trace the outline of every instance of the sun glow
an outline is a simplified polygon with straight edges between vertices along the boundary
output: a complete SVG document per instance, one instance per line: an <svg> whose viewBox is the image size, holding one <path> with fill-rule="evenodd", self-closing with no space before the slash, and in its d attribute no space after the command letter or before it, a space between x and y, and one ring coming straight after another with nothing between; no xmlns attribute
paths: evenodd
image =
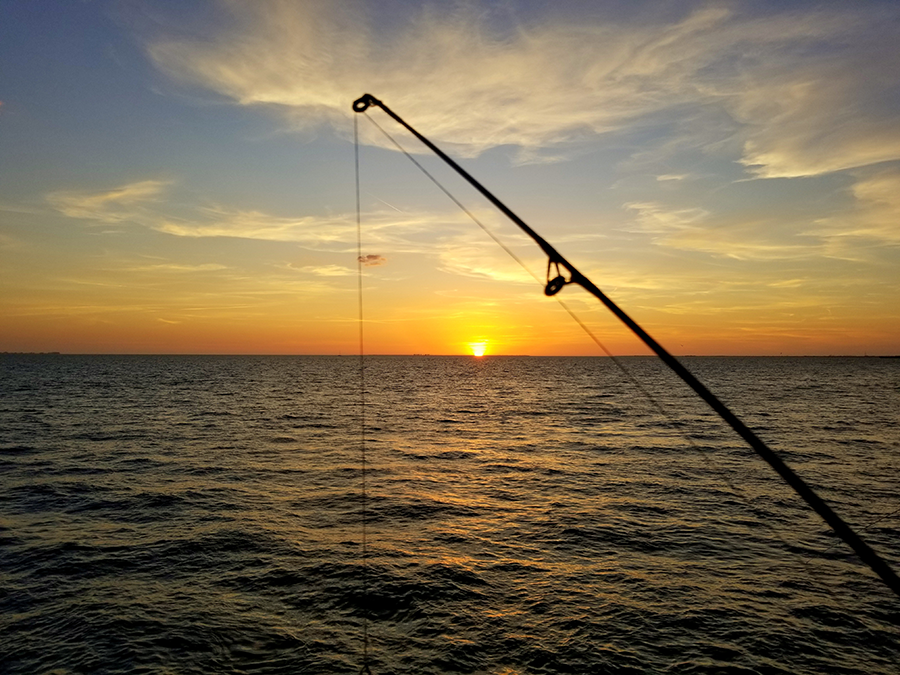
<svg viewBox="0 0 900 675"><path fill-rule="evenodd" d="M481 341L479 342L473 342L468 344L469 348L471 349L472 353L475 357L482 357L485 353L487 345L487 341Z"/></svg>

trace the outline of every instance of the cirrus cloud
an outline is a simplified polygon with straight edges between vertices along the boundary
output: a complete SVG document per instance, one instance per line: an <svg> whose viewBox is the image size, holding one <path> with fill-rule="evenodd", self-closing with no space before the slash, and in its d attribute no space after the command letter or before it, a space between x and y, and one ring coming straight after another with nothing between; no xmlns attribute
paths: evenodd
<svg viewBox="0 0 900 675"><path fill-rule="evenodd" d="M293 127L309 129L328 123L345 133L350 102L365 91L373 93L458 153L470 156L501 145L518 146L525 161L556 159L599 135L658 123L660 114L673 119L705 109L724 111L742 150L739 161L760 178L813 175L900 158L900 132L895 107L900 59L890 28L899 10L876 4L754 15L751 4L698 4L695 10L674 21L605 20L598 11L575 21L543 16L499 30L489 11L425 8L401 24L389 27L364 18L375 6L367 2L335 3L322 0L230 0L221 4L233 21L228 29L192 38L160 36L147 46L150 56L161 69L182 80L209 89L241 105L262 105L276 109ZM368 142L383 143L371 130Z"/></svg>
<svg viewBox="0 0 900 675"><path fill-rule="evenodd" d="M88 219L103 223L117 223L138 218L142 207L145 203L157 200L171 182L159 180L144 180L105 190L94 191L76 190L62 190L49 193L46 197L47 202L55 209L67 216L82 219Z"/></svg>

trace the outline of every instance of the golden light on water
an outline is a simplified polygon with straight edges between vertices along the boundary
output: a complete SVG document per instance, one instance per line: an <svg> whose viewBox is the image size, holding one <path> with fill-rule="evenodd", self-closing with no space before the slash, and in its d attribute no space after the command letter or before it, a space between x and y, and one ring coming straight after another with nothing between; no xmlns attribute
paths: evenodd
<svg viewBox="0 0 900 675"><path fill-rule="evenodd" d="M474 342L468 343L469 348L471 349L472 353L475 357L481 357L485 354L487 346L487 341L480 341L478 342Z"/></svg>

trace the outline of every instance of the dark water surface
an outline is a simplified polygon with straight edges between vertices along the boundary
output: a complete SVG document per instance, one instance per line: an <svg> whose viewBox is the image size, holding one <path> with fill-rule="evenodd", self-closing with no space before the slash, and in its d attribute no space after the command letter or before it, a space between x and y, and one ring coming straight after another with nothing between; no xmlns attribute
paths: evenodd
<svg viewBox="0 0 900 675"><path fill-rule="evenodd" d="M366 360L369 565L362 561L358 360L348 357L0 356L0 673L356 673L361 663L363 618L368 610L372 673L899 673L900 603L733 434L652 358L625 358L624 364L669 412L668 420L606 358L446 357L373 357ZM727 402L892 563L900 565L900 358L686 358L685 363Z"/></svg>

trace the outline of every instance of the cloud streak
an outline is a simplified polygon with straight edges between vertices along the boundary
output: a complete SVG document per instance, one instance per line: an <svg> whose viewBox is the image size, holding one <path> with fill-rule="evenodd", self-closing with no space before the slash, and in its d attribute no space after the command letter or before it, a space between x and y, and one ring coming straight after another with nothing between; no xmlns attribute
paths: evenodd
<svg viewBox="0 0 900 675"><path fill-rule="evenodd" d="M146 180L128 184L112 189L101 191L83 191L71 190L50 192L45 199L53 208L67 216L80 219L87 219L103 223L118 223L139 218L141 207L147 203L157 201L170 183L166 181L156 180Z"/></svg>
<svg viewBox="0 0 900 675"><path fill-rule="evenodd" d="M328 122L345 133L350 102L365 91L374 93L456 152L470 156L501 145L519 146L523 159L555 159L602 134L654 123L655 115L696 115L698 109L724 112L747 170L761 177L813 175L900 158L900 128L890 111L900 57L889 29L877 27L897 19L898 10L860 5L801 13L787 11L759 18L739 5L702 5L678 20L667 22L608 21L596 14L576 22L545 17L499 30L489 11L425 9L397 27L386 28L364 18L376 6L365 2L335 3L318 0L230 0L223 4L231 20L230 29L189 39L160 37L147 46L151 58L161 69L188 83L198 84L241 105L263 105L275 109L296 128L311 129ZM366 128L371 143L384 142Z"/></svg>
<svg viewBox="0 0 900 675"><path fill-rule="evenodd" d="M254 210L245 210L221 206L195 206L176 216L167 209L166 190L169 184L156 181L141 181L105 190L85 191L68 190L49 193L46 202L63 215L93 224L128 223L177 237L192 238L233 238L292 243L322 253L344 254L355 253L357 246L357 223L355 214L285 217ZM364 243L367 249L377 248L395 254L426 255L436 257L440 268L452 274L509 279L509 273L501 271L505 262L501 250L486 244L485 237L463 213L381 210L363 213ZM355 274L356 270L339 264L291 266L298 271L322 277L335 277ZM212 271L219 268L212 262L193 266L171 265L167 263L142 266L143 271ZM367 254L359 259L365 267L383 266L387 261L387 255ZM530 241L515 235L509 238L509 245L526 244L533 249ZM491 223L497 218L496 213L478 213L482 222Z"/></svg>
<svg viewBox="0 0 900 675"><path fill-rule="evenodd" d="M633 213L639 231L649 234L656 245L686 251L698 251L720 257L726 257L741 260L791 260L823 257L825 245L821 238L812 236L795 225L773 216L744 217L739 220L723 215L714 215L700 208L673 209L658 203L627 203L626 208Z"/></svg>
<svg viewBox="0 0 900 675"><path fill-rule="evenodd" d="M866 242L872 247L897 249L900 245L900 170L891 168L858 176L849 191L853 198L852 208L819 219L809 229L809 233L827 241L829 255L851 259L858 259L866 254Z"/></svg>

